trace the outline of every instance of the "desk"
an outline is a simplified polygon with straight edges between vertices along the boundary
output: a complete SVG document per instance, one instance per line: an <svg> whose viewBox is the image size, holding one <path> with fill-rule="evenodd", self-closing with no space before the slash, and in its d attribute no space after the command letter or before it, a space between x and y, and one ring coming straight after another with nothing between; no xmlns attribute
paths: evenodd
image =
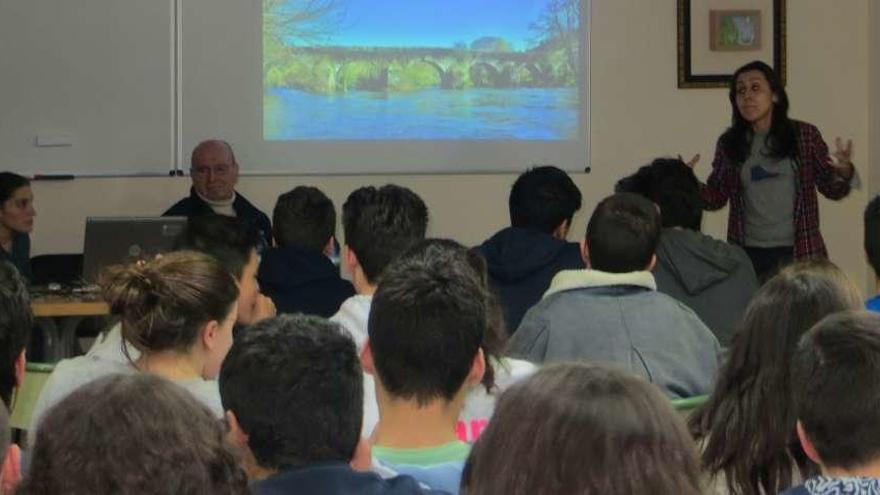
<svg viewBox="0 0 880 495"><path fill-rule="evenodd" d="M65 358L73 357L75 350L76 328L84 318L92 316L103 316L109 314L109 305L94 295L82 295L70 296L52 295L35 297L31 303L31 308L35 318L35 322L42 332L44 341L44 361L53 363Z"/></svg>

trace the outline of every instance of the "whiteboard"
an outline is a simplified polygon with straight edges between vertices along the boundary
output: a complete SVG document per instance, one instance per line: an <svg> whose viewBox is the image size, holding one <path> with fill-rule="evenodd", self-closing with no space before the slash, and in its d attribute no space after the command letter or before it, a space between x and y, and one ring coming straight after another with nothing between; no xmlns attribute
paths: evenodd
<svg viewBox="0 0 880 495"><path fill-rule="evenodd" d="M166 174L175 166L174 93L174 0L0 0L0 169L29 175L41 174L112 175Z"/></svg>

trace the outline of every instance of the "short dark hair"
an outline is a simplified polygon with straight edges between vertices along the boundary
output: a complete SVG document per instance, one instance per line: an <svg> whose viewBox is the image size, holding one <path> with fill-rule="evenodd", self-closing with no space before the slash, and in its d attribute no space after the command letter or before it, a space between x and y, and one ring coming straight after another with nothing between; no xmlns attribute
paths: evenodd
<svg viewBox="0 0 880 495"><path fill-rule="evenodd" d="M22 187L29 186L31 182L27 178L18 174L10 172L0 172L0 206L10 198L11 198L15 191Z"/></svg>
<svg viewBox="0 0 880 495"><path fill-rule="evenodd" d="M815 447L824 466L852 469L880 458L880 399L880 314L860 310L835 313L821 320L803 337L793 359L792 378L795 413L808 437Z"/></svg>
<svg viewBox="0 0 880 495"><path fill-rule="evenodd" d="M462 494L473 495L557 493L574 494L699 494L701 481L694 443L669 401L651 384L629 373L600 365L583 363L551 364L511 387L501 395L490 423L472 449L462 476ZM512 466L518 466L516 475L500 476Z"/></svg>
<svg viewBox="0 0 880 495"><path fill-rule="evenodd" d="M680 159L664 158L657 158L648 165L641 167L637 172L618 181L615 187L615 192L629 192L641 195L658 205L661 213L662 227L681 227L699 231L701 227L703 209L698 180L690 167Z"/></svg>
<svg viewBox="0 0 880 495"><path fill-rule="evenodd" d="M298 186L292 190L279 196L273 212L273 222L274 236L277 244L282 247L297 247L319 252L323 251L329 239L334 235L336 223L336 213L332 201L321 191L317 188L309 186Z"/></svg>
<svg viewBox="0 0 880 495"><path fill-rule="evenodd" d="M368 323L369 339L377 376L386 391L393 396L426 404L435 399L452 400L464 384L482 344L487 321L486 298L479 279L463 253L440 242L428 240L415 246L388 267L373 298Z"/></svg>
<svg viewBox="0 0 880 495"><path fill-rule="evenodd" d="M197 215L188 218L186 227L176 244L176 249L203 252L217 259L236 279L240 280L247 264L260 243L260 235L256 227L238 218L211 213L213 214Z"/></svg>
<svg viewBox="0 0 880 495"><path fill-rule="evenodd" d="M874 271L876 277L880 277L880 194L869 202L864 211L864 249L870 265Z"/></svg>
<svg viewBox="0 0 880 495"><path fill-rule="evenodd" d="M343 223L346 245L354 251L368 281L375 284L382 272L390 262L417 242L424 239L428 220L428 211L424 202L416 193L405 187L389 184L377 189L372 186L359 188L350 194L343 206Z"/></svg>
<svg viewBox="0 0 880 495"><path fill-rule="evenodd" d="M591 268L612 273L621 273L645 270L655 252L658 242L661 228L660 215L655 205L642 196L631 193L617 193L601 201L597 206L588 222L586 237Z"/></svg>
<svg viewBox="0 0 880 495"><path fill-rule="evenodd" d="M509 197L509 213L512 226L540 231L549 234L565 220L571 221L575 212L580 209L582 201L581 193L568 174L555 166L535 166L519 176L513 185Z"/></svg>
<svg viewBox="0 0 880 495"><path fill-rule="evenodd" d="M0 404L0 460L4 459L11 443L11 436L10 413L5 404Z"/></svg>
<svg viewBox="0 0 880 495"><path fill-rule="evenodd" d="M16 385L15 362L25 348L28 341L33 323L33 318L30 306L30 300L25 283L18 271L10 262L0 261L0 398L7 407L11 408L11 400L13 391Z"/></svg>
<svg viewBox="0 0 880 495"><path fill-rule="evenodd" d="M169 381L150 374L112 374L79 388L49 410L41 422L32 453L29 471L20 489L21 493L31 495L105 493L129 493L148 494L183 493L248 494L246 475L238 464L233 448L225 439L225 432L220 422L186 390Z"/></svg>
<svg viewBox="0 0 880 495"><path fill-rule="evenodd" d="M261 467L273 469L283 469L322 462L350 462L361 433L363 404L363 376L355 345L351 337L335 324L314 316L297 314L274 317L254 324L235 341L222 366L219 379L220 392L224 408L233 412L242 428L249 436L248 445Z"/></svg>

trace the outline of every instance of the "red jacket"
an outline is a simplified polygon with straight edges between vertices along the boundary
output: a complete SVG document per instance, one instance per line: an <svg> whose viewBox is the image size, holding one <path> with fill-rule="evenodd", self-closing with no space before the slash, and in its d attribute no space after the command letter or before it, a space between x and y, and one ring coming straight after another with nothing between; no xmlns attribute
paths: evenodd
<svg viewBox="0 0 880 495"><path fill-rule="evenodd" d="M794 256L796 260L811 258L826 258L827 252L819 228L819 213L816 189L829 199L838 200L850 193L850 182L838 175L832 165L827 146L817 128L809 123L794 121L798 131L796 162L797 166L793 219L795 226ZM730 199L730 211L728 219L728 242L744 245L744 206L743 187L740 180L739 167L743 164L734 162L723 149L719 137L712 165L712 171L706 184L701 184L700 192L707 210L721 209Z"/></svg>

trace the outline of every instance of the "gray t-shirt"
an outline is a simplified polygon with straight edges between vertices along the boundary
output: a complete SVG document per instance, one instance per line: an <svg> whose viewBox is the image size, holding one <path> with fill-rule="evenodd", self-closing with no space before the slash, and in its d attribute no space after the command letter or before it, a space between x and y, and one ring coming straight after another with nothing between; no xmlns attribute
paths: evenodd
<svg viewBox="0 0 880 495"><path fill-rule="evenodd" d="M81 356L63 360L58 363L42 389L32 414L31 423L28 433L28 445L33 446L35 441L39 423L48 410L66 397L76 389L100 378L115 374L127 374L139 372L130 365L94 356ZM199 378L183 380L171 380L176 384L187 390L201 403L210 409L213 414L219 419L223 418L224 414L217 381L209 381Z"/></svg>
<svg viewBox="0 0 880 495"><path fill-rule="evenodd" d="M794 222L795 162L791 157L776 159L769 156L765 145L765 135L755 134L750 155L740 169L740 178L743 186L745 211L744 218L744 245L752 247L772 247L793 246L795 234Z"/></svg>

